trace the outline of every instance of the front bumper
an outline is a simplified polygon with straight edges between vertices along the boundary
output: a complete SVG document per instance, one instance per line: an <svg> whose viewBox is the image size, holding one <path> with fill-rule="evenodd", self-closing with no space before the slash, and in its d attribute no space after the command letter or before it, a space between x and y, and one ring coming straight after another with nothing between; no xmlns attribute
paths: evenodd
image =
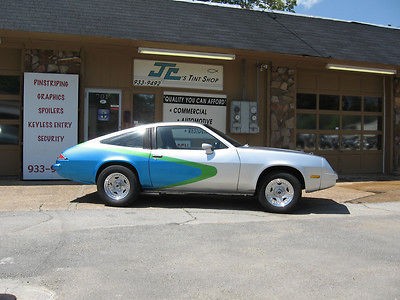
<svg viewBox="0 0 400 300"><path fill-rule="evenodd" d="M323 173L321 176L320 190L324 189L329 188L333 186L335 186L337 179L338 179L338 175L335 172L331 173Z"/></svg>

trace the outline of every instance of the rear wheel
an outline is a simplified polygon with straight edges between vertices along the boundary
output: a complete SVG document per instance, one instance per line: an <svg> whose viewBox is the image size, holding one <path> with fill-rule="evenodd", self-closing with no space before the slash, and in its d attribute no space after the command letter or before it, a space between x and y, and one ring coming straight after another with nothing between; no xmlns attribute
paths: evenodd
<svg viewBox="0 0 400 300"><path fill-rule="evenodd" d="M107 205L114 206L119 206L119 207L131 205L137 198L139 190L137 177L131 170L123 166L116 165L114 166L110 166L104 169L100 174L97 181L97 189L99 194L102 199Z"/></svg>
<svg viewBox="0 0 400 300"><path fill-rule="evenodd" d="M261 186L258 192L258 200L265 210L272 212L283 213L288 212L293 209L300 200L302 191L301 184L298 178L289 173L283 172L276 172L268 175L262 180Z"/></svg>

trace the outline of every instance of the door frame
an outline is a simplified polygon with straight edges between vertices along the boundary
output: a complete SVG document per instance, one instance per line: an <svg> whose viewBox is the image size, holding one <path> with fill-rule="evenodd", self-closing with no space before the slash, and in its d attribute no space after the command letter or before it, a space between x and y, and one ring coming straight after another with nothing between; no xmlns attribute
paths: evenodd
<svg viewBox="0 0 400 300"><path fill-rule="evenodd" d="M122 119L121 121L122 113L122 106L121 108L122 100L122 90L118 89L112 89L92 88L86 88L85 90L84 105L84 141L88 141L88 129L89 119L88 121L89 113L89 93L109 93L118 94L119 96L119 103L118 122L118 130L122 130Z"/></svg>

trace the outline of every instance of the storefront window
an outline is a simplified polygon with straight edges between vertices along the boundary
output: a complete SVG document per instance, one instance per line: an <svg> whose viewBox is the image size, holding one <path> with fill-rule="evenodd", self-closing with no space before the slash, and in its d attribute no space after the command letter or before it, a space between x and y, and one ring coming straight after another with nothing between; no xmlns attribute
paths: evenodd
<svg viewBox="0 0 400 300"><path fill-rule="evenodd" d="M306 150L318 150L327 151L331 150L350 151L382 150L382 135L383 127L382 98L370 96L340 95L314 94L303 93L297 95L296 126L296 145L297 149ZM319 99L315 108L314 99Z"/></svg>
<svg viewBox="0 0 400 300"><path fill-rule="evenodd" d="M297 117L297 128L300 129L316 129L316 115L314 114L298 114Z"/></svg>
<svg viewBox="0 0 400 300"><path fill-rule="evenodd" d="M378 131L382 130L382 117L376 116L365 116L364 119L364 130L373 131Z"/></svg>
<svg viewBox="0 0 400 300"><path fill-rule="evenodd" d="M316 94L297 94L297 109L316 109Z"/></svg>
<svg viewBox="0 0 400 300"><path fill-rule="evenodd" d="M319 129L322 130L334 130L339 129L339 115L320 115L319 125Z"/></svg>
<svg viewBox="0 0 400 300"><path fill-rule="evenodd" d="M339 136L337 135L320 135L319 142L319 149L322 150L337 150L339 147Z"/></svg>
<svg viewBox="0 0 400 300"><path fill-rule="evenodd" d="M378 97L365 97L364 100L364 111L369 112L382 112L382 98Z"/></svg>
<svg viewBox="0 0 400 300"><path fill-rule="evenodd" d="M363 150L382 150L382 135L376 135L370 134L372 135L364 135L363 138Z"/></svg>
<svg viewBox="0 0 400 300"><path fill-rule="evenodd" d="M344 135L342 136L341 145L341 149L344 150L360 150L361 146L361 144L360 135Z"/></svg>
<svg viewBox="0 0 400 300"><path fill-rule="evenodd" d="M316 140L316 136L315 134L311 134L301 133L302 134L297 134L296 142L296 146L298 150L299 149L306 151L310 151L315 150Z"/></svg>
<svg viewBox="0 0 400 300"><path fill-rule="evenodd" d="M133 98L133 117L132 119L134 124L145 124L154 122L155 116L155 95L153 94L135 94Z"/></svg>
<svg viewBox="0 0 400 300"><path fill-rule="evenodd" d="M20 91L20 77L18 76L10 76L0 75L0 95L19 95Z"/></svg>
<svg viewBox="0 0 400 300"><path fill-rule="evenodd" d="M19 130L20 108L20 76L0 75L0 145L19 145Z"/></svg>
<svg viewBox="0 0 400 300"><path fill-rule="evenodd" d="M8 100L0 100L0 119L15 120L19 119L20 113L19 103L18 101Z"/></svg>
<svg viewBox="0 0 400 300"><path fill-rule="evenodd" d="M361 111L361 97L357 96L343 96L342 99L342 110L345 111Z"/></svg>
<svg viewBox="0 0 400 300"><path fill-rule="evenodd" d="M350 115L348 116L346 115L342 117L342 129L347 130L361 130L361 116L359 115Z"/></svg>
<svg viewBox="0 0 400 300"><path fill-rule="evenodd" d="M320 95L319 98L319 109L322 110L339 110L339 105L340 97L336 95Z"/></svg>
<svg viewBox="0 0 400 300"><path fill-rule="evenodd" d="M18 145L19 143L19 126L17 125L10 125L0 124L0 145Z"/></svg>

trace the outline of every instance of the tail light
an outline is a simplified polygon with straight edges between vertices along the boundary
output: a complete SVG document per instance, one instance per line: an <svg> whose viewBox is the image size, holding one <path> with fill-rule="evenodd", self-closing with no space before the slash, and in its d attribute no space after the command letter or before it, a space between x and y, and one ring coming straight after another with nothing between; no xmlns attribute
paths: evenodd
<svg viewBox="0 0 400 300"><path fill-rule="evenodd" d="M57 159L60 160L67 160L67 158L62 154L60 154Z"/></svg>

